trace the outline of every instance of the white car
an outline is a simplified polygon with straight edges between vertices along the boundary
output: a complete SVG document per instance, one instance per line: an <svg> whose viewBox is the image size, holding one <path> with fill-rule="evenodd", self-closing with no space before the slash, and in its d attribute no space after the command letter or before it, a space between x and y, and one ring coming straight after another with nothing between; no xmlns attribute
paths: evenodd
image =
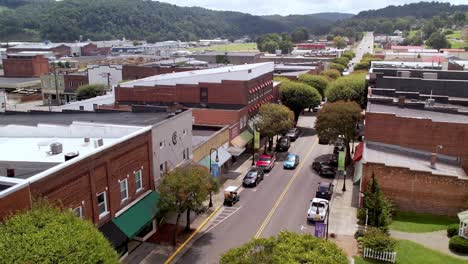
<svg viewBox="0 0 468 264"><path fill-rule="evenodd" d="M310 221L321 221L321 222L325 221L328 213L329 201L325 199L319 198L313 198L313 200L311 200L307 214L307 220Z"/></svg>

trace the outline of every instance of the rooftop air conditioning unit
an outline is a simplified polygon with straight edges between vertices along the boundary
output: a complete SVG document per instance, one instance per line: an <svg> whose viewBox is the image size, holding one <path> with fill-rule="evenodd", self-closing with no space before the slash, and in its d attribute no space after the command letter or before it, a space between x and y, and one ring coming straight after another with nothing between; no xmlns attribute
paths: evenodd
<svg viewBox="0 0 468 264"><path fill-rule="evenodd" d="M50 149L49 154L54 155L62 153L63 149L63 147L61 143L55 142L57 143L53 143L49 145Z"/></svg>
<svg viewBox="0 0 468 264"><path fill-rule="evenodd" d="M94 147L97 148L103 146L103 139L101 138L102 139L98 139L94 140Z"/></svg>
<svg viewBox="0 0 468 264"><path fill-rule="evenodd" d="M427 99L427 101L426 105L432 107L435 105L435 99L431 98L429 99Z"/></svg>

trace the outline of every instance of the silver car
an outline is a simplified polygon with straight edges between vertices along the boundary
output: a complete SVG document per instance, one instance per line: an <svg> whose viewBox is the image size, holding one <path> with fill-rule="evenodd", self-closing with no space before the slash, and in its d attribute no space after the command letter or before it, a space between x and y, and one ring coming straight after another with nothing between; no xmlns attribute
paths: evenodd
<svg viewBox="0 0 468 264"><path fill-rule="evenodd" d="M322 222L325 221L328 213L329 202L325 199L319 198L313 198L315 199L311 200L307 214L307 220L310 221L318 221Z"/></svg>

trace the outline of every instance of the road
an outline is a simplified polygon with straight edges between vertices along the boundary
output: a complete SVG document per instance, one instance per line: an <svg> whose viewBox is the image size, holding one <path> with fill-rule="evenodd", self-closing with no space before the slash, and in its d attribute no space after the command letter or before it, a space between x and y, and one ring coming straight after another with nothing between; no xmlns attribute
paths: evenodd
<svg viewBox="0 0 468 264"><path fill-rule="evenodd" d="M363 38L356 48L355 47L354 51L356 55L351 61L352 64L355 65L360 62L364 54L369 53L373 54L374 41L373 32L365 32ZM348 70L352 73L354 67L353 67Z"/></svg>
<svg viewBox="0 0 468 264"><path fill-rule="evenodd" d="M239 246L249 241L256 236L261 237L275 235L282 230L313 233L313 226L308 224L306 220L306 212L310 201L315 195L315 191L319 182L323 180L331 181L331 179L323 179L312 170L311 165L316 157L330 154L332 150L331 146L317 145L317 137L313 128L316 118L307 112L308 116L301 116L300 123L304 132L292 145L289 152L299 154L301 158L301 163L296 170L283 170L281 161L277 162L275 167L256 188L244 189L240 195L240 202L235 205L233 209L227 209L221 213L221 217L218 217L205 234L196 241L177 263L217 263L221 254L231 248ZM279 155L281 160L285 155Z"/></svg>

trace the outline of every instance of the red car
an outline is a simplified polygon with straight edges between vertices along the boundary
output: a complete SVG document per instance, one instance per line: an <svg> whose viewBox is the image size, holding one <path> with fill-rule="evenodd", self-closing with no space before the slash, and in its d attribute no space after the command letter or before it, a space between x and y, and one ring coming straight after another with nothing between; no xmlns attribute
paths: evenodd
<svg viewBox="0 0 468 264"><path fill-rule="evenodd" d="M272 171L270 170L274 167L276 158L274 155L272 155L262 154L264 155L260 155L256 163L256 167L263 169L265 171Z"/></svg>

